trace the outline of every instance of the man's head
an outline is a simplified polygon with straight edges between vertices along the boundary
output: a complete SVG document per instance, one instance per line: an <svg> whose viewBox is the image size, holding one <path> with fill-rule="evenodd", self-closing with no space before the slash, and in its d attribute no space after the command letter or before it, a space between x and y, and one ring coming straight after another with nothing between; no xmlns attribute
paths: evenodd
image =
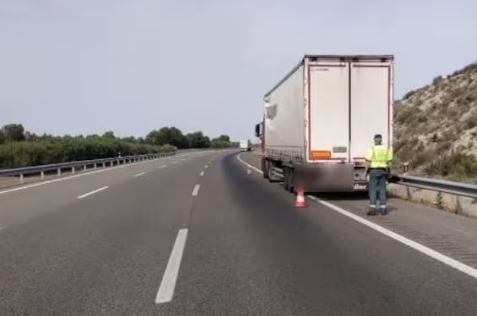
<svg viewBox="0 0 477 316"><path fill-rule="evenodd" d="M382 143L382 136L381 134L378 134L374 135L374 141L375 145L381 145Z"/></svg>

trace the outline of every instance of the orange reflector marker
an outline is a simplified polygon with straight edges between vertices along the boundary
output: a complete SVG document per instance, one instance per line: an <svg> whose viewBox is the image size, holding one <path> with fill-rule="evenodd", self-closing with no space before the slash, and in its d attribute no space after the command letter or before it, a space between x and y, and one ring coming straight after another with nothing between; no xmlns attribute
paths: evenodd
<svg viewBox="0 0 477 316"><path fill-rule="evenodd" d="M320 150L318 151L311 151L311 155L313 159L331 159L331 151L326 151Z"/></svg>

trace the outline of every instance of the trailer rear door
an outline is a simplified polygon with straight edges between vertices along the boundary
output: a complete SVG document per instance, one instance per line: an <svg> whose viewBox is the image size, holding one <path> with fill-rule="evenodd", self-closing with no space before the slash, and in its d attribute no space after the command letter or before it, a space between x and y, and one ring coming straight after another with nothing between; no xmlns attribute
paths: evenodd
<svg viewBox="0 0 477 316"><path fill-rule="evenodd" d="M350 138L351 148L351 159L361 159L365 157L367 152L373 143L373 136L376 134L382 134L384 143L390 145L391 136L392 132L391 127L392 115L391 110L393 96L392 95L392 61L357 61L351 63L351 131Z"/></svg>
<svg viewBox="0 0 477 316"><path fill-rule="evenodd" d="M338 159L348 160L349 134L349 63L337 61L336 62L330 61L325 61L317 63L309 64L308 79L309 77L308 92L309 103L308 112L308 139L309 143L308 162L328 161Z"/></svg>

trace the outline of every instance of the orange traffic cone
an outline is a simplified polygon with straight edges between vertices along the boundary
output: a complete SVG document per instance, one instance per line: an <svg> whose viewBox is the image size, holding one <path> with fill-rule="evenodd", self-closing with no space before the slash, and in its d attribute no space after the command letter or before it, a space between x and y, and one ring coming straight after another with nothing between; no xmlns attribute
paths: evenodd
<svg viewBox="0 0 477 316"><path fill-rule="evenodd" d="M295 207L300 208L304 208L308 207L308 205L306 201L305 195L303 190L298 190L297 193Z"/></svg>

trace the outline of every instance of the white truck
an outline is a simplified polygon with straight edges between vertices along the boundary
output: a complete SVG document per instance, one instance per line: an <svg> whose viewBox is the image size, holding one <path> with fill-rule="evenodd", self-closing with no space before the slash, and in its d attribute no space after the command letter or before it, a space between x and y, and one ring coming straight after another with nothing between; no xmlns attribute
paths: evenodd
<svg viewBox="0 0 477 316"><path fill-rule="evenodd" d="M372 145L374 134L382 134L384 144L392 145L393 70L394 59L392 55L306 55L283 79L264 96L264 115L263 122L255 126L255 133L262 141L262 168L264 177L272 181L283 181L286 191L301 190L308 192L345 192L368 189L365 171L365 159L367 152Z"/></svg>
<svg viewBox="0 0 477 316"><path fill-rule="evenodd" d="M249 139L244 139L246 140L240 140L239 145L240 150L243 151L250 151L251 149L251 143Z"/></svg>

